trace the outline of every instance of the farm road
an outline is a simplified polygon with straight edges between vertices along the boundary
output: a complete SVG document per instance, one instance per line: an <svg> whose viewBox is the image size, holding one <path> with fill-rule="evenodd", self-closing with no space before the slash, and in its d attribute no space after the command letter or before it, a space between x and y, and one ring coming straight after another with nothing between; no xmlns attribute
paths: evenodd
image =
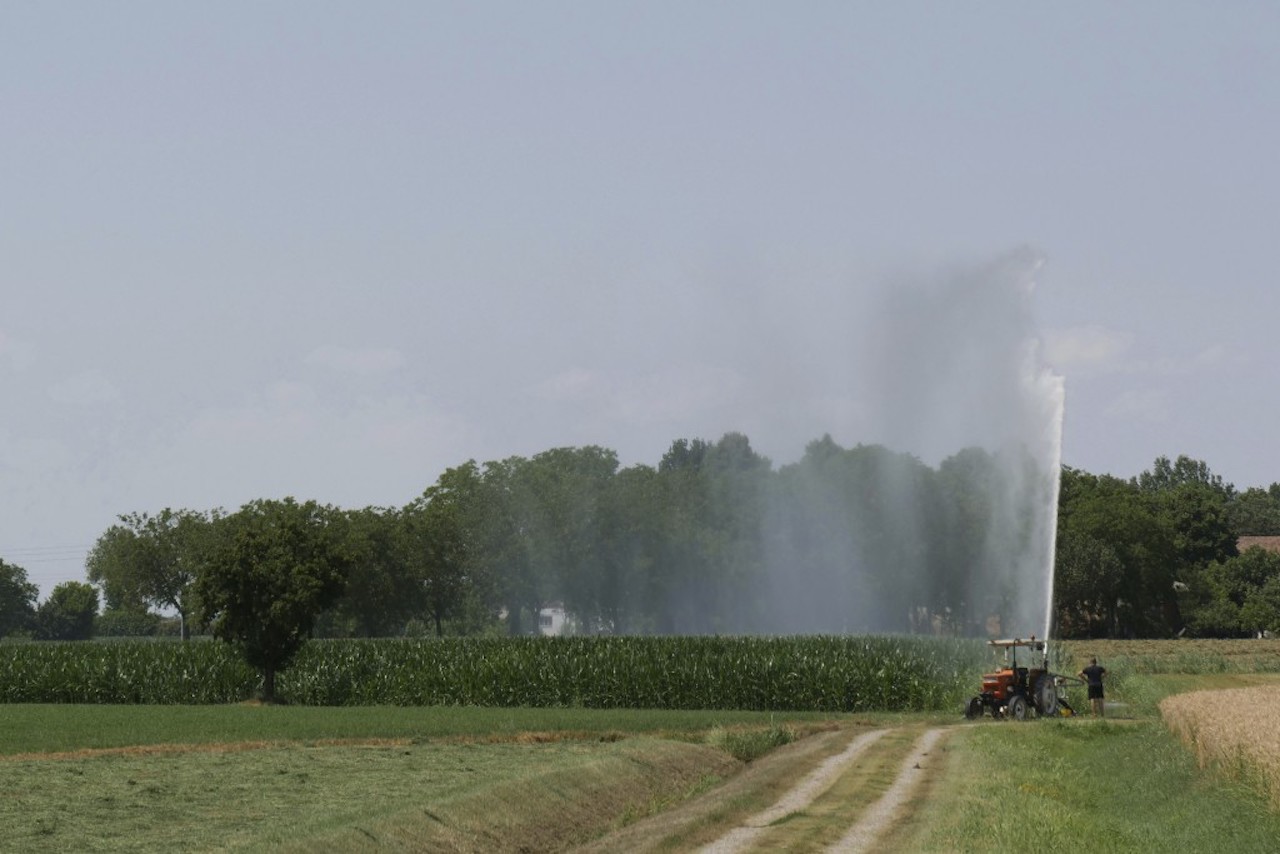
<svg viewBox="0 0 1280 854"><path fill-rule="evenodd" d="M777 824L783 820L803 813L857 765L885 735L901 730L882 729L864 733L855 737L844 751L825 760L809 775L773 805L701 850L705 854L727 854L775 848L782 840L777 837L788 828ZM887 790L858 816L840 839L825 850L846 854L873 850L876 841L891 825L924 775L931 769L930 755L946 733L945 728L934 728L926 731L914 742Z"/></svg>

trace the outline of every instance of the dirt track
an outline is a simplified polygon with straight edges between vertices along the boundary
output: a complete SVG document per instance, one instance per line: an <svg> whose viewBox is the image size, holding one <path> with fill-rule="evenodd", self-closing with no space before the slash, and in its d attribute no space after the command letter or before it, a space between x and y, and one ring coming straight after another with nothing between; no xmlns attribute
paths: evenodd
<svg viewBox="0 0 1280 854"><path fill-rule="evenodd" d="M843 752L824 761L808 776L768 809L749 819L743 826L736 828L712 844L701 849L704 854L732 854L749 850L770 826L792 814L802 811L819 796L828 790L839 776L870 746L886 734L887 730L874 730L855 737Z"/></svg>
<svg viewBox="0 0 1280 854"><path fill-rule="evenodd" d="M780 824L783 820L803 813L857 765L883 737L895 730L876 730L855 737L843 752L828 759L772 806L702 849L703 854L735 854L756 849L769 850L784 845L793 851L797 848L784 842L789 826ZM829 851L844 854L875 850L877 840L890 828L915 788L932 767L930 756L947 731L943 727L926 730L915 740L888 787L877 799L859 813L836 842L822 847ZM837 813L825 822L843 827L850 815ZM796 839L799 850L809 849L804 840Z"/></svg>

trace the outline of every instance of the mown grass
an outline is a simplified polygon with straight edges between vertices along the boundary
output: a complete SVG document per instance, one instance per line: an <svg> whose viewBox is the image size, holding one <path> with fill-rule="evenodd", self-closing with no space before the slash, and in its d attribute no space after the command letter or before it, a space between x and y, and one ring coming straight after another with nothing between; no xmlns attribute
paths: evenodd
<svg viewBox="0 0 1280 854"><path fill-rule="evenodd" d="M258 742L395 739L417 742L440 740L503 741L544 733L548 739L614 739L620 734L652 734L697 741L713 730L749 732L783 729L801 733L829 726L840 717L818 712L775 713L746 711L611 710L456 707L315 707L244 704L220 706L169 706L18 704L0 706L0 755L159 745Z"/></svg>
<svg viewBox="0 0 1280 854"><path fill-rule="evenodd" d="M299 745L245 751L215 750L166 755L115 753L84 758L0 761L0 826L5 827L3 849L18 851L386 850L547 850L594 837L626 813L641 814L735 772L738 763L718 749L643 737L619 742L502 743L308 747Z"/></svg>

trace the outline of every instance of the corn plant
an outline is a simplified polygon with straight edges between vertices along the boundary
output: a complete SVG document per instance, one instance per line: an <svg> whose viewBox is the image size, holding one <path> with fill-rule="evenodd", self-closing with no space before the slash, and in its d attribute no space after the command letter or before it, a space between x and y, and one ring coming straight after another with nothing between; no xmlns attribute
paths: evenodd
<svg viewBox="0 0 1280 854"><path fill-rule="evenodd" d="M980 671L984 650L979 642L913 637L798 636L794 637L618 637L323 640L306 644L291 667L279 675L278 691L289 702L314 705L450 705L608 708L794 710L841 712L931 710L959 704ZM0 645L0 701L98 703L224 703L247 699L258 689L256 674L223 643L116 642L112 643L33 643Z"/></svg>

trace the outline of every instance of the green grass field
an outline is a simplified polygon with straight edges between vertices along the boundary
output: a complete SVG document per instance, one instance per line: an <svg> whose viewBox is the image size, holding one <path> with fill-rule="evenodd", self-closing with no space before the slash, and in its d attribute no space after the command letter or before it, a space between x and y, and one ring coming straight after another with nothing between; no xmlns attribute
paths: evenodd
<svg viewBox="0 0 1280 854"><path fill-rule="evenodd" d="M0 756L32 752L56 752L144 745L254 742L391 739L419 742L438 740L512 740L529 733L547 733L550 737L580 740L616 739L621 734L658 734L682 740L697 740L710 730L727 727L767 728L775 722L785 722L802 729L841 719L827 713L778 713L745 711L611 710L448 707L318 707L241 704L222 706L180 706L9 704L0 706Z"/></svg>
<svg viewBox="0 0 1280 854"><path fill-rule="evenodd" d="M894 833L903 850L997 852L1033 847L1062 851L1275 852L1280 818L1256 791L1214 772L1203 772L1159 720L1155 704L1169 692L1275 681L1279 676L1234 664L1237 646L1192 654L1157 648L1154 654L1193 673L1149 674L1141 652L1107 649L1114 659L1110 717L1105 723L1082 718L1031 722L963 722L958 712L908 715L440 707L170 706L0 705L0 851L411 850L563 850L744 779L745 759L808 733L840 727L954 723L942 767ZM772 795L737 792L743 808L708 813L700 839ZM661 850L682 850L677 840Z"/></svg>
<svg viewBox="0 0 1280 854"><path fill-rule="evenodd" d="M923 852L970 852L1009 851L1033 840L1038 850L1108 852L1275 852L1280 838L1280 815L1270 809L1260 794L1236 782L1199 771L1193 757L1167 731L1159 720L1144 713L1106 721L1078 720L1043 721L1027 725L981 723L966 727L948 742L945 771L903 832L904 850Z"/></svg>

